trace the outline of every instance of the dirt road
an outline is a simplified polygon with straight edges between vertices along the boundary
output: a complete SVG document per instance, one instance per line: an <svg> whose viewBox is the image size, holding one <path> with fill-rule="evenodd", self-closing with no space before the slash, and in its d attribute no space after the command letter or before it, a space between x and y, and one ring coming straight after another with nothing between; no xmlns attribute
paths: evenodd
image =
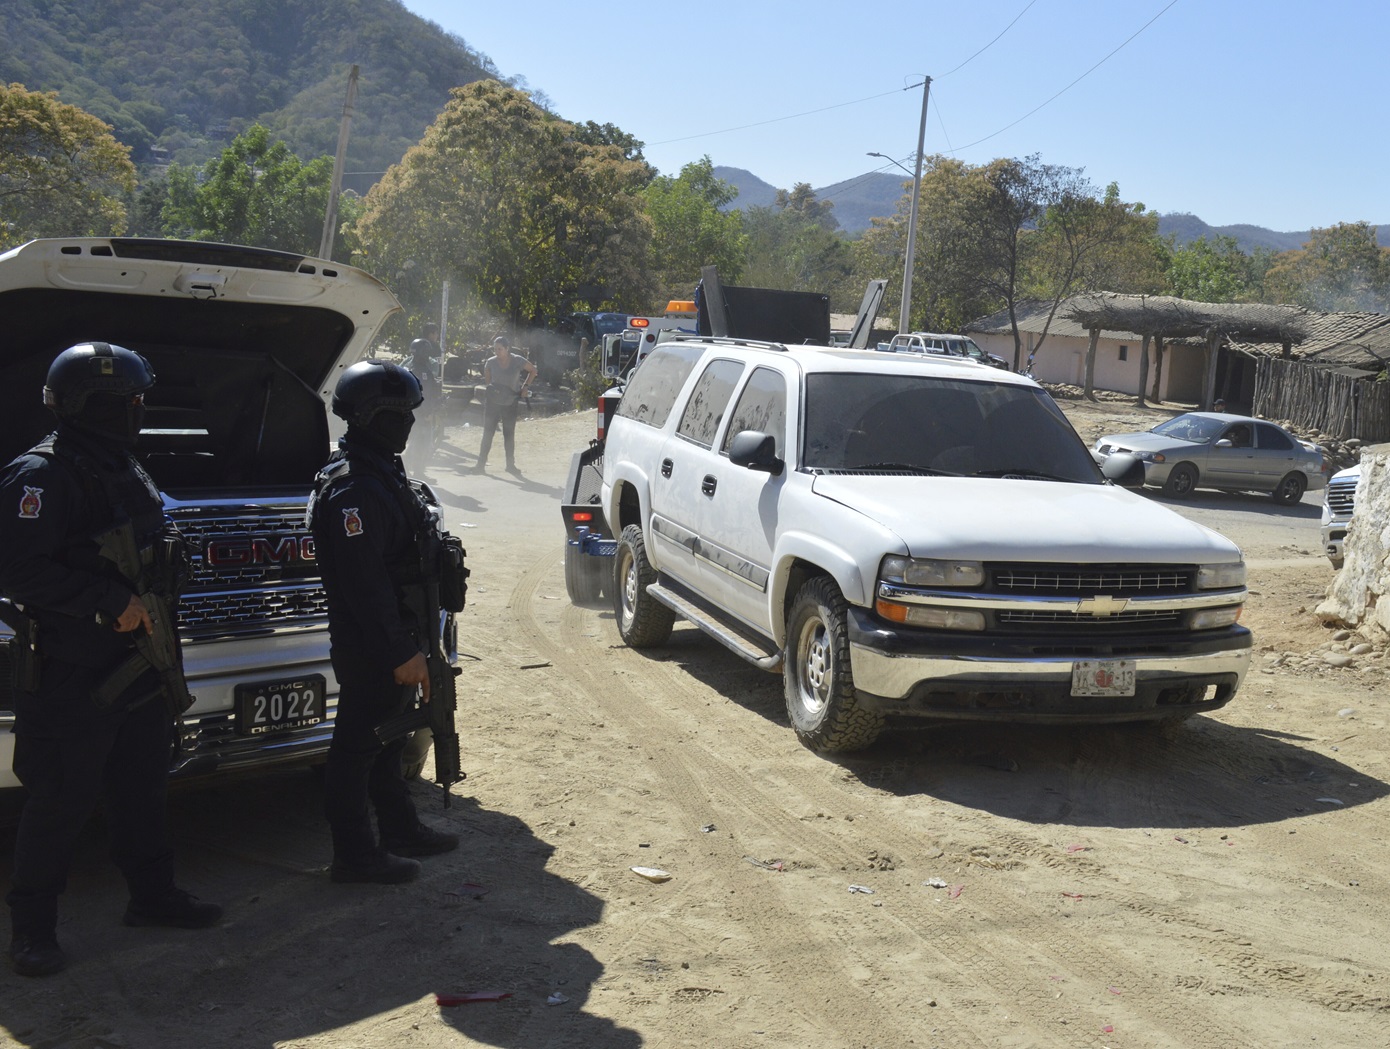
<svg viewBox="0 0 1390 1049"><path fill-rule="evenodd" d="M1256 663L1234 705L1165 739L1150 731L981 728L890 734L866 754L831 760L800 748L786 722L779 682L685 626L656 654L626 650L606 609L573 607L564 595L558 499L569 457L593 432L591 415L524 420L519 427L521 477L458 475L477 448L477 429L455 427L435 477L475 573L461 632L465 781L447 811L427 782L416 787L425 818L464 835L458 853L427 861L423 880L397 889L331 885L318 779L307 772L180 791L172 806L184 884L227 905L227 922L207 933L122 928L124 898L95 826L85 839L59 928L73 967L43 982L0 976L0 1043L36 1046L659 1047L1204 1047L1366 1047L1390 1044L1390 845L1387 841L1386 657L1375 652L1334 668L1323 656L1333 637L1310 614L1332 572L1318 552L1316 495L1287 510L1255 497L1211 496L1180 509L1242 542L1250 562ZM1133 428L1113 411L1074 416L1083 435ZM434 993L502 993L511 997L439 1009ZM632 873L634 865L669 872L662 883Z"/></svg>

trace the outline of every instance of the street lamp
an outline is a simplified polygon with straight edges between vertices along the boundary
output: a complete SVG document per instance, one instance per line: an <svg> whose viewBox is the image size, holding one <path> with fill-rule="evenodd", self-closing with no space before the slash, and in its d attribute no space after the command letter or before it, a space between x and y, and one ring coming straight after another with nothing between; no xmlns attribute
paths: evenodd
<svg viewBox="0 0 1390 1049"><path fill-rule="evenodd" d="M924 77L922 106L916 155L916 159L909 219L904 270L904 285L901 299L899 333L908 333L909 326L918 206L919 202L927 112L930 77ZM895 160L880 153L869 153L868 155L888 160L906 171L905 167Z"/></svg>
<svg viewBox="0 0 1390 1049"><path fill-rule="evenodd" d="M897 166L909 176L914 176L913 171L909 170L900 162L885 154L878 152L869 152L865 155L884 159Z"/></svg>

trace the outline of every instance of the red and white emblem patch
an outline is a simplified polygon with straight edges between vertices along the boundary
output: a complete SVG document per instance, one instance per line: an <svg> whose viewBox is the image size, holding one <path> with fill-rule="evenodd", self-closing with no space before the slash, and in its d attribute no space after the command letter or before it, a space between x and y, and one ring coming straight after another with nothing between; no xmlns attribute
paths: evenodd
<svg viewBox="0 0 1390 1049"><path fill-rule="evenodd" d="M344 519L343 523L345 534L349 536L355 536L363 534L364 530L363 522L359 514L358 508L347 508L343 509Z"/></svg>
<svg viewBox="0 0 1390 1049"><path fill-rule="evenodd" d="M44 489L24 486L24 494L20 499L18 516L22 519L39 519L41 508L41 497Z"/></svg>

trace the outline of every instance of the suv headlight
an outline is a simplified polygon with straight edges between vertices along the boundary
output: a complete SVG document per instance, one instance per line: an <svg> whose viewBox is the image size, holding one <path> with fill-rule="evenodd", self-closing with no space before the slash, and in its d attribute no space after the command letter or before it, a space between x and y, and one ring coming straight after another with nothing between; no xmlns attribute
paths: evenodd
<svg viewBox="0 0 1390 1049"><path fill-rule="evenodd" d="M1244 586L1246 581L1246 567L1244 561L1200 565L1198 569L1196 585L1198 589L1230 589Z"/></svg>
<svg viewBox="0 0 1390 1049"><path fill-rule="evenodd" d="M898 556L889 556L882 562L880 576L884 581L913 586L979 587L984 581L984 568L982 562L909 558Z"/></svg>

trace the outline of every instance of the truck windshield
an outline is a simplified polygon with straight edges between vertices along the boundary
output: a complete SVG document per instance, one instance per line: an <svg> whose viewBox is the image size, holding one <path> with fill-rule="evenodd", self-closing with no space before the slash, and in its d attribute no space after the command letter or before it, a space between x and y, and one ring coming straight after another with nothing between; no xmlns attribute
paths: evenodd
<svg viewBox="0 0 1390 1049"><path fill-rule="evenodd" d="M905 375L817 373L808 376L802 466L812 470L855 470L894 465L906 469L971 476L1010 476L1098 484L1102 480L1089 453L1063 414L1045 392L1027 386Z"/></svg>

